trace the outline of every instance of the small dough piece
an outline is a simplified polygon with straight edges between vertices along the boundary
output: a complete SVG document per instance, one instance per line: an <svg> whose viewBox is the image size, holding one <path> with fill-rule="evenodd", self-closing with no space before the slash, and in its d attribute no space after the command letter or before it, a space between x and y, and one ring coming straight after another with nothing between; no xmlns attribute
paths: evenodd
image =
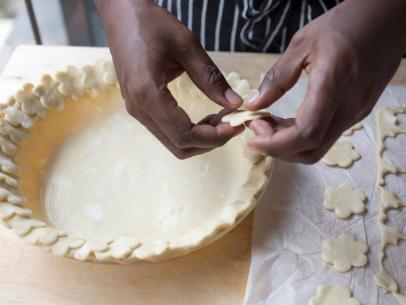
<svg viewBox="0 0 406 305"><path fill-rule="evenodd" d="M367 258L365 254L368 250L368 248L366 244L362 242L355 240L352 235L348 233L344 233L337 237L333 237L326 240L323 245L323 250L321 256L322 260L329 264L332 264L338 272L346 272L350 270L352 266L357 267L363 267L367 262Z"/></svg>
<svg viewBox="0 0 406 305"><path fill-rule="evenodd" d="M385 149L385 139L389 137L393 138L400 134L406 134L406 128L402 128L398 126L398 120L396 115L402 114L406 112L406 108L394 106L389 107L385 107L380 109L376 112L377 136L379 153L379 156L383 156L383 153Z"/></svg>
<svg viewBox="0 0 406 305"><path fill-rule="evenodd" d="M353 162L357 160L361 157L359 153L355 150L351 142L347 141L340 141L335 143L325 155L322 159L322 162L328 166L333 167L339 167L346 168L352 166Z"/></svg>
<svg viewBox="0 0 406 305"><path fill-rule="evenodd" d="M359 122L355 124L345 131L344 132L342 135L345 136L350 136L357 130L359 130L363 128L363 126L361 122Z"/></svg>
<svg viewBox="0 0 406 305"><path fill-rule="evenodd" d="M379 156L378 158L377 165L377 185L381 187L385 185L385 177L390 174L396 174L394 175L402 174L406 174L406 168L402 168L395 166L391 160L383 158L384 157Z"/></svg>
<svg viewBox="0 0 406 305"><path fill-rule="evenodd" d="M47 109L41 104L40 99L39 97L34 94L33 89L33 85L29 83L28 83L23 86L22 90L20 90L15 94L16 103L20 108L22 111L29 115L36 115L40 117L45 117L47 113Z"/></svg>
<svg viewBox="0 0 406 305"><path fill-rule="evenodd" d="M311 305L360 305L360 302L351 296L351 292L349 288L345 286L340 286L332 287L324 284L319 286L317 290L317 294L310 299L308 304Z"/></svg>
<svg viewBox="0 0 406 305"><path fill-rule="evenodd" d="M56 73L56 80L60 83L59 88L60 93L67 97L70 97L75 100L79 100L84 94L84 89L81 84L80 79L81 81L82 74L80 70L73 66L68 66L66 71Z"/></svg>
<svg viewBox="0 0 406 305"><path fill-rule="evenodd" d="M377 286L381 288L384 293L393 292L391 293L396 293L398 290L398 286L397 284L389 274L382 268L379 272L374 275L374 280Z"/></svg>
<svg viewBox="0 0 406 305"><path fill-rule="evenodd" d="M338 218L346 218L353 214L362 214L365 210L365 204L366 197L364 193L359 190L355 189L349 185L343 184L337 187L330 187L326 189L325 193L325 197L323 205L327 210L334 211Z"/></svg>
<svg viewBox="0 0 406 305"><path fill-rule="evenodd" d="M60 83L54 80L53 80L51 76L46 74L42 77L41 84L34 88L34 92L40 99L43 106L48 109L56 109L61 110L64 108L64 104L65 98L59 90Z"/></svg>
<svg viewBox="0 0 406 305"><path fill-rule="evenodd" d="M254 112L246 110L237 110L223 117L222 120L223 123L229 123L232 127L236 127L237 126L242 125L247 121L249 121L263 118L270 117L271 116L269 112L265 111L254 111Z"/></svg>

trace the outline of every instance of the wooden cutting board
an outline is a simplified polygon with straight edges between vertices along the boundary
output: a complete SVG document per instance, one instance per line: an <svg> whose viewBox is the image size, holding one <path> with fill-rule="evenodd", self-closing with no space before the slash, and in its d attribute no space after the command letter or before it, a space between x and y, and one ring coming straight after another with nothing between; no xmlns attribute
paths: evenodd
<svg viewBox="0 0 406 305"><path fill-rule="evenodd" d="M26 244L7 229L0 225L0 305L20 304L39 305L102 305L106 304L135 305L233 305L242 304L250 261L250 244L253 219L251 215L230 233L213 244L183 257L160 263L141 263L130 265L107 265L78 262L64 258L58 258ZM70 64L79 66L93 62L107 55L109 50L102 48L22 46L16 49L0 77L0 101L4 101L26 82L38 83L43 73L51 73L63 69ZM211 53L212 59L225 71L235 71L257 86L260 76L277 60L277 55L232 53ZM406 82L406 62L404 61L394 79L395 82Z"/></svg>

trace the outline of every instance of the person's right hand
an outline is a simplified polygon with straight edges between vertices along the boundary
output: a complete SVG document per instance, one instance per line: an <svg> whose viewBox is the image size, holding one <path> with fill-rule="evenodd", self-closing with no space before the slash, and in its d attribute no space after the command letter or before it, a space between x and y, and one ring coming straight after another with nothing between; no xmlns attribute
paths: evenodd
<svg viewBox="0 0 406 305"><path fill-rule="evenodd" d="M168 89L167 84L185 71L196 85L212 100L225 108L232 109L238 108L243 102L240 96L232 90L219 70L190 31L167 11L154 4L152 0L95 0L109 40L110 48L127 111L138 120L164 144L173 154L182 159L208 151L223 144L242 131L241 127L233 128L226 124L219 123L218 117L211 116L197 124L192 123L184 110L180 108Z"/></svg>

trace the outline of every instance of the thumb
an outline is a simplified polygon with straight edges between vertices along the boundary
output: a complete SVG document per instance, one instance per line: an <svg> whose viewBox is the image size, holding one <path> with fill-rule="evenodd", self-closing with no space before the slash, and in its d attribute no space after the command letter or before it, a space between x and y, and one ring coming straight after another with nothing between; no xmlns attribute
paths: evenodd
<svg viewBox="0 0 406 305"><path fill-rule="evenodd" d="M265 76L259 88L259 93L244 103L244 108L254 111L268 107L284 95L285 92L292 88L297 81L301 74L301 72L304 66L304 58L297 58L297 52L291 52L288 48L285 52L265 75Z"/></svg>
<svg viewBox="0 0 406 305"><path fill-rule="evenodd" d="M226 108L235 109L241 106L244 100L232 89L219 69L210 58L202 47L199 45L192 48L193 50L187 58L183 58L180 63L189 76L195 84L205 95L218 104Z"/></svg>

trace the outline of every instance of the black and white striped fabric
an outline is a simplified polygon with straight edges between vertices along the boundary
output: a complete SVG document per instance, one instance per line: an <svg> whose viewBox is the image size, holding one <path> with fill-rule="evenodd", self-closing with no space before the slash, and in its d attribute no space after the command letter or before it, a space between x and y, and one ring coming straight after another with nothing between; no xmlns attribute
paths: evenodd
<svg viewBox="0 0 406 305"><path fill-rule="evenodd" d="M284 51L295 32L309 22L344 0L154 0L157 4L168 10L190 29L201 42L205 50L228 51L267 52L280 53Z"/></svg>

